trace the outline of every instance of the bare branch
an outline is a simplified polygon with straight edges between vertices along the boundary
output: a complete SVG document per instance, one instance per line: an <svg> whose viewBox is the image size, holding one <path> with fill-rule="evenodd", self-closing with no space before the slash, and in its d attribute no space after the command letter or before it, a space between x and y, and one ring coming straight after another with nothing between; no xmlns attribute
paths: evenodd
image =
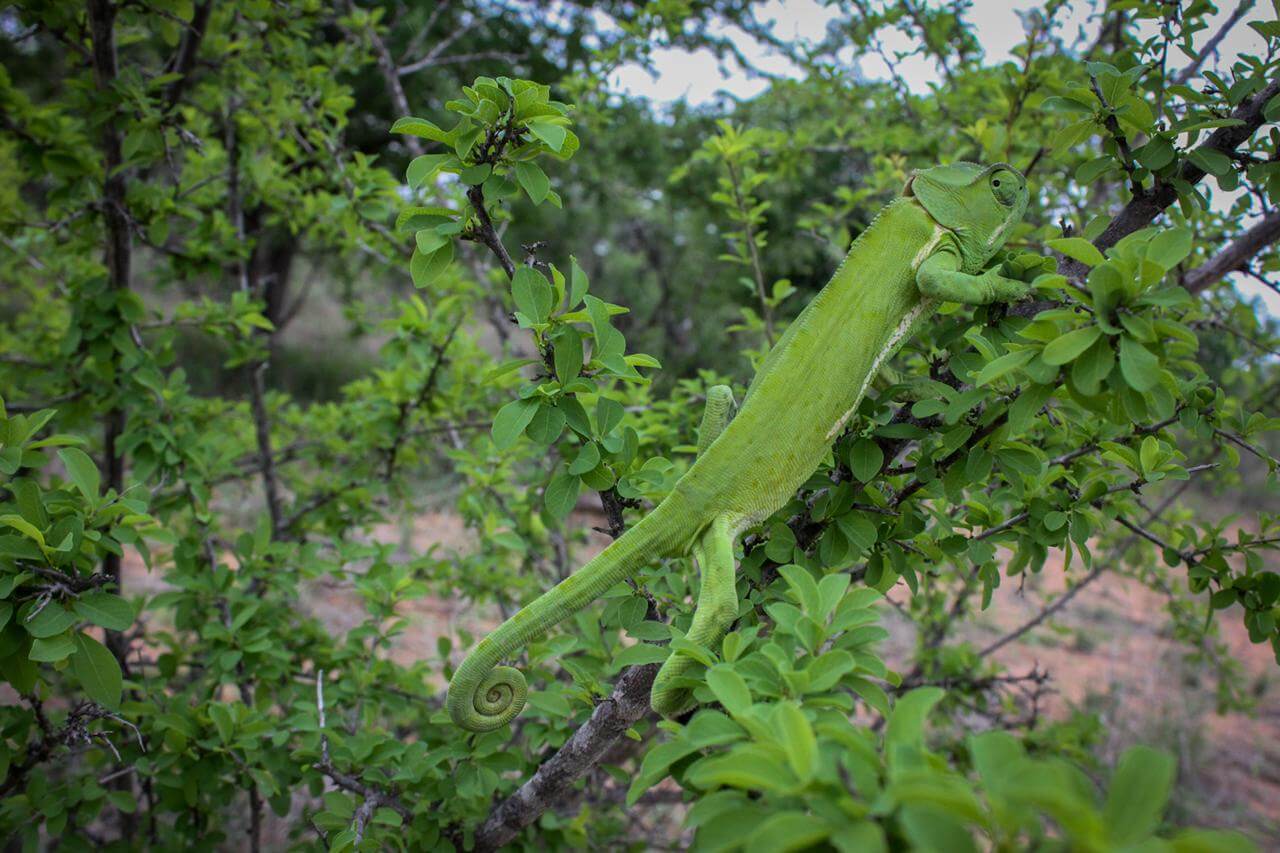
<svg viewBox="0 0 1280 853"><path fill-rule="evenodd" d="M264 360L258 360L245 366L258 452L258 461L273 538L278 537L284 528L279 483L271 441L270 422L265 400L265 373L268 363ZM246 246L245 218L240 196L239 173L239 140L233 108L225 117L225 144L228 160L227 214L241 245ZM236 263L240 290L252 298L258 296L250 245Z"/></svg>
<svg viewBox="0 0 1280 853"><path fill-rule="evenodd" d="M482 186L472 186L466 193L477 215L478 225L463 237L471 239L488 247L498 260L508 278L513 278L515 273L515 265L508 251L497 233L490 216L485 206L485 200Z"/></svg>
<svg viewBox="0 0 1280 853"><path fill-rule="evenodd" d="M9 414L27 414L58 406L63 403L70 402L84 395L84 390L79 390L40 402L4 403L5 408Z"/></svg>
<svg viewBox="0 0 1280 853"><path fill-rule="evenodd" d="M364 822L360 822L360 815L356 816L357 824L356 831L359 836L363 835L365 823L380 806L386 806L396 811L407 824L413 817L412 810L402 802L394 792L366 783L362 780L338 770L332 763L326 729L326 718L323 685L325 670L318 669L316 675L316 702L320 735L321 759L313 767L325 774L341 789L361 795L366 799L360 808L362 814L368 806L368 812L364 816Z"/></svg>
<svg viewBox="0 0 1280 853"><path fill-rule="evenodd" d="M409 116L411 112L405 91L399 80L394 60L376 27L371 25L366 32L374 52L379 70L383 77L388 94L400 116ZM420 156L424 150L418 137L407 135L402 139L412 155ZM356 7L353 0L346 0L345 5L348 14L354 13Z"/></svg>
<svg viewBox="0 0 1280 853"><path fill-rule="evenodd" d="M124 163L119 121L103 121L100 140L103 160L103 178L101 209L106 231L104 259L111 288L118 291L129 290L131 277L132 243L126 204L126 182L128 175ZM111 0L88 0L88 16L92 37L92 62L96 87L107 103L114 103L114 89L118 75L117 52L114 26L117 9ZM117 445L126 428L126 412L121 404L117 403L105 414L103 423L104 479L106 487L120 493L124 489L125 453ZM106 644L118 661L125 675L129 674L127 659L127 643L119 632L107 631ZM121 557L109 552L103 559L103 572L118 583L121 575ZM121 374L120 357L117 351L112 357L115 374Z"/></svg>
<svg viewBox="0 0 1280 853"><path fill-rule="evenodd" d="M414 62L396 69L396 75L405 76L426 68L468 62L489 60L510 63L516 62L524 58L525 54L500 51L483 51L479 52L439 57L430 54Z"/></svg>
<svg viewBox="0 0 1280 853"><path fill-rule="evenodd" d="M1245 0L1239 2L1236 8L1219 29L1205 44L1194 59L1192 63L1175 75L1172 81L1175 85L1184 84L1199 72L1200 67L1216 50L1218 46L1231 29L1235 26L1254 5L1256 0Z"/></svg>

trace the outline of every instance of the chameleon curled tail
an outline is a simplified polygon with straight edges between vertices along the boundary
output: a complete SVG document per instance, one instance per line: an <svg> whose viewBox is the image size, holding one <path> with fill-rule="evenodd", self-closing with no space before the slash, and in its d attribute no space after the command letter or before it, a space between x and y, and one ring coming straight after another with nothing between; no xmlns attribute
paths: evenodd
<svg viewBox="0 0 1280 853"><path fill-rule="evenodd" d="M462 728L479 732L500 728L521 712L527 697L527 683L518 669L498 663L545 634L549 629L586 606L657 557L684 552L690 545L703 570L704 581L689 639L710 646L715 644L736 612L731 540L722 518L707 522L681 505L684 501L674 493L641 520L638 524L576 572L511 617L477 645L451 679L446 705L452 720ZM669 717L690 705L690 691L678 682L692 661L678 652L668 659L657 676L653 690L653 706ZM729 387L721 385L709 389L698 441L699 456L719 436L732 416L734 401Z"/></svg>
<svg viewBox="0 0 1280 853"><path fill-rule="evenodd" d="M668 501L664 501L629 531L577 571L512 616L480 642L460 665L450 682L446 707L455 724L470 731L483 732L500 728L521 712L527 697L525 677L515 668L498 664L542 636L552 627L582 609L654 559L678 549L681 537L677 532L689 524L690 514L679 511Z"/></svg>

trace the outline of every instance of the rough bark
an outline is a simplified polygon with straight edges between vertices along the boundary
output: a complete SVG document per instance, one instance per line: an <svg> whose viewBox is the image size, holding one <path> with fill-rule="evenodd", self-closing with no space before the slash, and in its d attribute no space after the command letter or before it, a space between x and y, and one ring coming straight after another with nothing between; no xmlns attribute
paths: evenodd
<svg viewBox="0 0 1280 853"><path fill-rule="evenodd" d="M657 663L627 668L619 677L610 696L597 706L586 723L576 731L557 753L541 765L534 775L506 800L496 806L476 834L475 851L495 850L512 840L520 830L529 825L568 793L575 782L595 766L626 730L649 712L650 690L658 669Z"/></svg>
<svg viewBox="0 0 1280 853"><path fill-rule="evenodd" d="M1220 282L1227 274L1244 269L1252 258L1280 239L1280 211L1272 211L1205 263L1184 275L1183 286L1194 295Z"/></svg>

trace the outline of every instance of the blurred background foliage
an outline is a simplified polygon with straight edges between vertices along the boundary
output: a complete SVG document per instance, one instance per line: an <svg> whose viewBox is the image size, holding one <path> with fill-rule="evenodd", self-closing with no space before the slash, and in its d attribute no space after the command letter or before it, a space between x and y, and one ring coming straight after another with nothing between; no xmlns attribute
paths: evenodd
<svg viewBox="0 0 1280 853"><path fill-rule="evenodd" d="M758 849L996 847L1249 849L1239 835L1174 831L1188 821L1276 842L1273 800L1207 808L1172 779L1197 776L1187 732L1166 738L1177 761L1117 737L1105 695L1046 714L1047 674L1014 672L994 649L1063 645L1082 655L1112 631L1156 631L1176 642L1179 672L1218 711L1274 717L1274 676L1247 649L1276 639L1276 321L1252 293L1277 287L1280 24L1270 3L1048 1L1018 13L1024 36L1006 61L985 56L982 2L829 1L823 38L795 40L767 22L788 5L747 2L268 2L51 0L0 10L0 520L1 830L16 847L208 848L743 847L749 823ZM815 483L753 537L741 564L746 611L733 649L709 649L700 716L661 726L634 702L668 629L688 622L691 570L679 561L657 567L529 651L534 698L510 731L463 739L438 708L451 665L490 626L568 571L662 495L687 464L704 388L717 379L744 389L755 364L913 169L958 159L1011 162L1030 178L1033 205L1013 243L1062 262L1022 309L947 313L901 356ZM476 78L530 81L573 136L526 129L520 156L388 129L406 115L448 126ZM752 96L660 105L618 89L617 72L689 48L751 73L762 46L789 58L791 70ZM1091 622L1051 632L1078 591L1098 579L1161 616L1138 628ZM570 303L517 323L542 286L567 288L604 314L575 317ZM1115 337L1121 363L1090 386L1074 365L1109 359ZM937 71L937 86L911 86L901 69L921 60ZM573 735L601 749L586 763L556 751ZM1241 53L1219 37L1248 27L1265 48ZM769 672L772 644L807 674ZM1090 267L1128 274L1117 298ZM1135 341L1156 350L1152 365L1124 355ZM979 445L993 434L1004 447L998 468ZM1164 230L1096 254L1149 223ZM1074 494L1040 478L1064 465ZM619 361L589 360L625 338ZM593 714L618 723L610 740Z"/></svg>

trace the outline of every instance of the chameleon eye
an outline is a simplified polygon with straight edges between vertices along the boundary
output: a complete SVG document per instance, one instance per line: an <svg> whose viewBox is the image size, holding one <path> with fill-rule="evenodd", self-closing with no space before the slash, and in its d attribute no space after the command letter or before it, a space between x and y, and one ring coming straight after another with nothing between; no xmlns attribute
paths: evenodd
<svg viewBox="0 0 1280 853"><path fill-rule="evenodd" d="M990 186L999 204L1008 207L1015 203L1018 191L1017 181L1008 176L1008 173L1002 173L1006 177L993 176L990 182Z"/></svg>

